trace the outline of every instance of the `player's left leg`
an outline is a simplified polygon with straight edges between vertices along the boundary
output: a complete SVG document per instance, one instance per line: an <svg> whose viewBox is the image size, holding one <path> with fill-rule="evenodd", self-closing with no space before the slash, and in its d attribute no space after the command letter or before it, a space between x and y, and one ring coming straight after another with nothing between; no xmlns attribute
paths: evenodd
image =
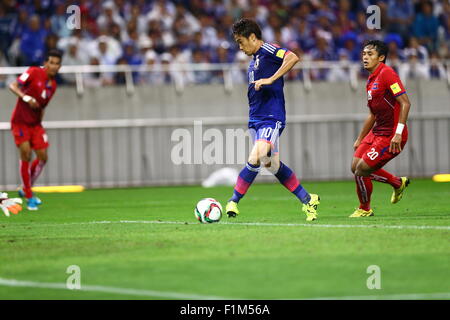
<svg viewBox="0 0 450 320"><path fill-rule="evenodd" d="M311 199L311 195L303 188L298 179L296 175L287 165L280 161L279 157L279 153L277 153L270 157L270 161L266 163L265 166L279 181L279 182L297 197L302 203L307 204Z"/></svg>
<svg viewBox="0 0 450 320"><path fill-rule="evenodd" d="M302 210L307 216L306 221L312 221L317 219L317 208L320 203L320 197L316 194L310 194L304 189L296 175L287 165L280 161L279 152L279 139L285 126L278 122L275 128L269 136L271 143L271 149L264 160L265 166L279 181L283 185L299 199L303 203Z"/></svg>
<svg viewBox="0 0 450 320"><path fill-rule="evenodd" d="M315 194L309 194L304 188L301 184L295 173L286 165L280 161L279 155L278 151L272 155L265 164L265 166L270 172L274 174L281 184L284 186L292 193L303 203L302 210L306 215L306 221L312 221L317 219L317 208L320 203L320 197Z"/></svg>
<svg viewBox="0 0 450 320"><path fill-rule="evenodd" d="M31 184L34 185L37 179L42 172L43 169L46 163L47 163L48 157L47 149L40 149L38 150L34 150L36 155L36 159L32 162L31 167Z"/></svg>
<svg viewBox="0 0 450 320"><path fill-rule="evenodd" d="M378 169L371 174L371 178L376 181L389 184L394 188L391 198L391 203L395 204L400 201L403 196L404 192L410 183L410 179L407 177L398 177L394 175L383 169Z"/></svg>
<svg viewBox="0 0 450 320"><path fill-rule="evenodd" d="M35 182L42 172L44 167L47 162L48 159L47 148L43 149L34 150L36 155L36 159L32 162L31 167L30 173L31 175L31 186L34 186ZM38 205L42 205L42 200L36 196L34 196Z"/></svg>

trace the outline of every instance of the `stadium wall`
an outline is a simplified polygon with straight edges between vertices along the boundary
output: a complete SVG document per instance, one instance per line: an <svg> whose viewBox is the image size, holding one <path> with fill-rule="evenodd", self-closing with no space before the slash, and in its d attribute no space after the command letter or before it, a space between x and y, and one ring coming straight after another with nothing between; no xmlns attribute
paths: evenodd
<svg viewBox="0 0 450 320"><path fill-rule="evenodd" d="M246 158L250 145L241 146L226 139L227 131L246 128L247 115L246 86L236 86L230 91L226 91L222 85L187 86L182 93L177 93L172 86L136 87L133 94L129 95L123 87L87 88L81 97L77 94L74 88L60 87L45 116L51 146L49 150L49 164L38 183L44 185L67 184L81 184L91 187L106 187L140 185L198 184L215 170L225 167L233 167L239 169ZM350 165L353 151L352 145L366 115L364 82L360 82L356 91L347 83L313 83L310 91L300 83L286 83L286 101L288 116L288 125L282 136L280 148L282 160L290 165L303 180L338 180L351 178ZM410 138L405 151L387 167L400 175L427 176L441 172L450 172L450 90L444 81L407 81L406 85L412 104L410 125ZM0 111L0 189L11 189L20 182L16 149L6 123L9 119L15 102L14 96L4 88L0 93L2 104ZM174 149L179 143L174 134L177 129L188 134L191 141L191 162L196 164L174 164ZM274 178L267 173L257 178L261 181L270 181ZM213 164L204 164L209 161L197 155L209 154ZM226 159L231 147L234 152L234 160ZM203 120L201 127L193 122ZM209 140L202 135L206 133L210 134ZM223 136L225 141L215 141ZM212 145L217 149L210 153Z"/></svg>

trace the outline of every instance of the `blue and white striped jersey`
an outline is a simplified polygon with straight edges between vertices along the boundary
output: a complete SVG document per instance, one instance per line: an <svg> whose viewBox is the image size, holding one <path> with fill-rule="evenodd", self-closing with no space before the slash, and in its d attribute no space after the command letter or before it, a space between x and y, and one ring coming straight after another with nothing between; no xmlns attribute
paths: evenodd
<svg viewBox="0 0 450 320"><path fill-rule="evenodd" d="M252 122L264 120L271 120L280 121L284 124L286 119L284 92L283 91L284 83L283 76L270 85L262 86L259 91L255 91L255 85L251 82L264 78L269 78L279 69L285 56L289 51L276 45L264 43L257 52L253 55L253 59L250 63L248 70L248 89L249 111L249 121Z"/></svg>

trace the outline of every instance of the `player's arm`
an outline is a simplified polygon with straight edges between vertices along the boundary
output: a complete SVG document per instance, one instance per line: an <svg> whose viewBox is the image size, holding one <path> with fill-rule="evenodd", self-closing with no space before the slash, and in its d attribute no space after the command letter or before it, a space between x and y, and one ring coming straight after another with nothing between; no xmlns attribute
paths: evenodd
<svg viewBox="0 0 450 320"><path fill-rule="evenodd" d="M300 59L296 54L292 52L289 52L284 56L282 64L278 70L269 78L265 78L254 81L253 82L255 85L255 90L259 90L263 85L270 85L278 79L283 76L292 69L292 68Z"/></svg>
<svg viewBox="0 0 450 320"><path fill-rule="evenodd" d="M354 149L356 150L359 146L361 143L361 142L370 131L373 127L375 122L375 116L369 109L369 114L364 123L359 135L354 144Z"/></svg>
<svg viewBox="0 0 450 320"><path fill-rule="evenodd" d="M395 134L390 143L389 152L396 153L402 152L401 151L402 133L407 120L411 104L409 99L406 93L396 97L396 99L400 106L400 110L399 119Z"/></svg>
<svg viewBox="0 0 450 320"><path fill-rule="evenodd" d="M36 99L30 96L25 94L21 89L19 84L16 79L9 85L9 89L16 95L25 102L29 104L31 108L39 108L39 104L36 100Z"/></svg>

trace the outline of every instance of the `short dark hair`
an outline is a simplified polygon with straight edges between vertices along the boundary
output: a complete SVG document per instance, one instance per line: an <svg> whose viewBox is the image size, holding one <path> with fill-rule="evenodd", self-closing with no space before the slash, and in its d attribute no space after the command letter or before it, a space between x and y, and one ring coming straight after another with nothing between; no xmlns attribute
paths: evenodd
<svg viewBox="0 0 450 320"><path fill-rule="evenodd" d="M378 56L380 56L384 55L385 59L384 57L383 64L386 60L388 53L389 50L387 45L385 42L378 40L369 40L371 41L367 41L364 45L364 47L369 46L373 46L377 52L378 54Z"/></svg>
<svg viewBox="0 0 450 320"><path fill-rule="evenodd" d="M232 27L232 31L233 35L244 36L242 37L249 38L252 33L255 34L256 38L260 40L262 39L262 33L260 28L258 24L253 20L244 18L234 23Z"/></svg>
<svg viewBox="0 0 450 320"><path fill-rule="evenodd" d="M48 51L45 58L45 61L48 61L50 57L56 57L60 59L61 62L62 60L62 52L60 50L54 49L52 49Z"/></svg>

